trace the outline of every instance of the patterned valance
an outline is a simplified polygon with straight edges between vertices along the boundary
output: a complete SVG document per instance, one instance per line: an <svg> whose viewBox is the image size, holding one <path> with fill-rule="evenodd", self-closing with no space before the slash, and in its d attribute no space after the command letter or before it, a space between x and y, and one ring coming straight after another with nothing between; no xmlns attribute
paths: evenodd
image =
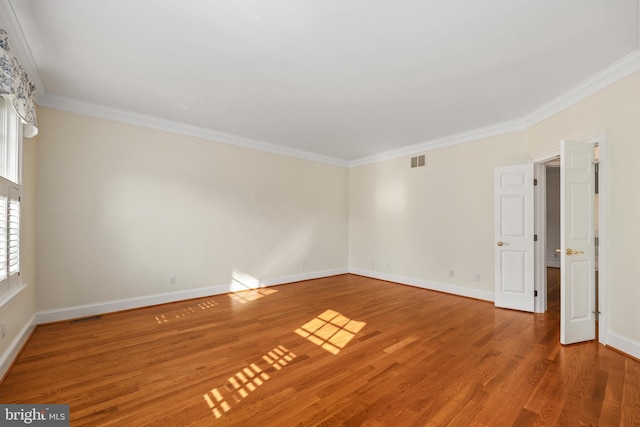
<svg viewBox="0 0 640 427"><path fill-rule="evenodd" d="M16 111L24 123L24 137L29 138L34 137L38 133L34 102L35 94L35 86L30 80L27 74L22 68L15 57L11 53L8 42L8 36L5 30L0 27L0 95L8 97Z"/></svg>

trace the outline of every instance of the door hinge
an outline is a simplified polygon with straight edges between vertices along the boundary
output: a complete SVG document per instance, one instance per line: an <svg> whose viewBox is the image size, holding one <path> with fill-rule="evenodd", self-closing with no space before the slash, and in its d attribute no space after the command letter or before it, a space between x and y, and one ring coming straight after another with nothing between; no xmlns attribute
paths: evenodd
<svg viewBox="0 0 640 427"><path fill-rule="evenodd" d="M601 313L601 312L592 311L593 315L594 313L595 321L599 321L599 317Z"/></svg>
<svg viewBox="0 0 640 427"><path fill-rule="evenodd" d="M534 290L534 297L538 297L538 291L536 290Z"/></svg>
<svg viewBox="0 0 640 427"><path fill-rule="evenodd" d="M595 245L596 247L599 246L599 238L597 237L595 237L594 242L595 240Z"/></svg>
<svg viewBox="0 0 640 427"><path fill-rule="evenodd" d="M534 178L534 184L532 185L537 186L538 184L538 180Z"/></svg>
<svg viewBox="0 0 640 427"><path fill-rule="evenodd" d="M534 234L534 242L538 240L538 238L537 234Z"/></svg>

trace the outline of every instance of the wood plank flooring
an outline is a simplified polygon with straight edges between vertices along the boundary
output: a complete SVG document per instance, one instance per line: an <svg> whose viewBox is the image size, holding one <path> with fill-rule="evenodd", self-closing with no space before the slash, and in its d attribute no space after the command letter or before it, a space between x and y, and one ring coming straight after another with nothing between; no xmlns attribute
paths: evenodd
<svg viewBox="0 0 640 427"><path fill-rule="evenodd" d="M565 425L640 426L640 362L592 342L563 347L559 343L557 284L549 283L550 302L548 314L530 314L496 308L490 303L349 275L340 276L111 314L94 321L39 326L0 387L1 403L70 403L72 426L241 426L546 426Z"/></svg>

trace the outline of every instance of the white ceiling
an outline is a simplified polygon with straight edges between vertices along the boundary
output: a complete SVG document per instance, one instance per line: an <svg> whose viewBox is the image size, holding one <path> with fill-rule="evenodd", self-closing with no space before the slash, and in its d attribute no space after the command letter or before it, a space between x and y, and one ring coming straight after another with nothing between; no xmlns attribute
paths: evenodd
<svg viewBox="0 0 640 427"><path fill-rule="evenodd" d="M274 0L2 0L12 13L13 26L22 32L29 71L39 85L40 99L59 99L157 117L230 135L321 155L347 162L495 124L521 118L638 48L638 0L465 0Z"/></svg>

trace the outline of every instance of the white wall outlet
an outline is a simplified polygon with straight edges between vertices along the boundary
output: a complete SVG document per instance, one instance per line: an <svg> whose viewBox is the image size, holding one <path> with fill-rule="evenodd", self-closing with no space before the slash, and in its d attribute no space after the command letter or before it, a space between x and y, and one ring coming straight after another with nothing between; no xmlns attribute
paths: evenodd
<svg viewBox="0 0 640 427"><path fill-rule="evenodd" d="M480 281L481 279L480 275L478 272L475 276L475 281Z"/></svg>
<svg viewBox="0 0 640 427"><path fill-rule="evenodd" d="M454 277L455 275L455 274L454 270L450 269L452 270L449 270L449 277Z"/></svg>
<svg viewBox="0 0 640 427"><path fill-rule="evenodd" d="M173 274L169 276L169 284L175 284L176 282L176 278L175 274Z"/></svg>
<svg viewBox="0 0 640 427"><path fill-rule="evenodd" d="M301 263L301 267L304 267L302 268L306 267L306 260L303 260Z"/></svg>

